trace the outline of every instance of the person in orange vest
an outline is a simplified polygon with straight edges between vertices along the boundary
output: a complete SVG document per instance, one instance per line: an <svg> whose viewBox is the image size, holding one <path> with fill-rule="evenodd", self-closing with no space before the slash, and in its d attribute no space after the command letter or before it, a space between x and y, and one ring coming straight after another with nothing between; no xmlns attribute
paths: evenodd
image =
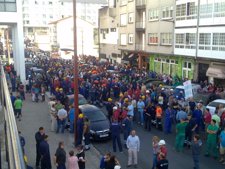
<svg viewBox="0 0 225 169"><path fill-rule="evenodd" d="M159 106L161 105L157 105L156 108L156 128L159 128L157 129L162 130L162 115L163 111L161 107Z"/></svg>

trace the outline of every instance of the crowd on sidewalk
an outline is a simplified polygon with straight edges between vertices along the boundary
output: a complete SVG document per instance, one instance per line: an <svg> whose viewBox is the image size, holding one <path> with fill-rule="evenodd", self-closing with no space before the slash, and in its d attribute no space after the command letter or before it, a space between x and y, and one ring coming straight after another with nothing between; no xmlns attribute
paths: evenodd
<svg viewBox="0 0 225 169"><path fill-rule="evenodd" d="M132 165L137 166L137 159L140 146L141 137L139 141L132 124L137 123L149 132L153 126L166 134L171 134L173 124L176 129L176 139L174 149L178 152L182 152L185 146L192 149L194 168L199 169L199 162L200 150L203 143L206 143L205 150L205 156L211 156L215 158L221 157L220 162L224 164L225 144L225 110L222 104L217 108L215 114L211 115L208 109L207 110L200 99L197 103L192 98L185 100L181 92L178 97L174 97L173 90L165 91L162 85L152 85L148 87L144 84L142 80L148 78L153 78L162 80L166 85L178 84L181 80L176 77L165 75L158 75L153 72L149 72L128 66L114 65L107 62L100 62L95 57L87 56L83 56L79 59L83 61L79 63L79 93L83 95L90 103L100 106L105 105L108 114L108 118L111 123L111 132L113 144L113 151L116 152L117 143L120 152L124 151L119 133L123 133L124 148L128 149L128 168ZM19 91L17 98L25 99L25 89L32 94L32 100L38 102L40 95L42 101L45 101L45 93L47 89L53 97L49 104L50 113L52 121L51 128L54 131L63 133L68 121L74 122L74 107L69 104L67 95L74 93L74 86L73 65L72 61L56 59L44 59L38 58L35 62L36 66L41 68L43 72L35 72L28 68L26 70L27 78L25 88L13 71L13 65L8 71L7 76L12 85L12 91ZM160 140L155 136L153 140L153 152L154 156L152 168L163 169L168 167L166 143L164 139ZM88 150L90 142L89 137L89 127L90 123L86 117L81 113L79 113L77 128L78 138L77 146L81 145L83 137L85 138L85 149ZM117 158L113 154L107 153L104 158L108 161L113 161L114 167L119 165ZM11 97L15 108L22 108L22 101L15 101L15 98ZM16 110L17 113L20 118L21 111ZM111 169L112 168L103 165L105 169ZM70 129L73 134L73 124ZM218 90L214 85L214 91ZM132 162L132 156L134 161Z"/></svg>

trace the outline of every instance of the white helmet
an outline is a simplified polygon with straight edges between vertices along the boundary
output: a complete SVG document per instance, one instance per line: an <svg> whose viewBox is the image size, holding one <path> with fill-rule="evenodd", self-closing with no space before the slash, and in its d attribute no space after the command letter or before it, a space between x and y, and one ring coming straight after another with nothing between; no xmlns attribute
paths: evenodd
<svg viewBox="0 0 225 169"><path fill-rule="evenodd" d="M165 140L160 140L158 144L159 146L164 145L166 144Z"/></svg>

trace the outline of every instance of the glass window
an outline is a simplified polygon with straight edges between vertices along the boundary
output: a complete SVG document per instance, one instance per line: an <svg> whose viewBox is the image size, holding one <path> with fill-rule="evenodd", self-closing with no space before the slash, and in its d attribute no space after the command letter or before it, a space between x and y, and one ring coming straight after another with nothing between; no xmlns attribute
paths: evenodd
<svg viewBox="0 0 225 169"><path fill-rule="evenodd" d="M159 13L158 9L149 9L148 14L148 19L151 20L158 19L159 17Z"/></svg>
<svg viewBox="0 0 225 169"><path fill-rule="evenodd" d="M133 40L134 36L133 34L129 34L128 37L128 42L129 44L133 44Z"/></svg>
<svg viewBox="0 0 225 169"><path fill-rule="evenodd" d="M161 33L161 39L160 37L161 41L161 44L166 44L169 45L167 44L171 45L172 43L172 33Z"/></svg>
<svg viewBox="0 0 225 169"><path fill-rule="evenodd" d="M133 23L134 21L134 13L129 13L128 16L128 23Z"/></svg>
<svg viewBox="0 0 225 169"><path fill-rule="evenodd" d="M195 41L196 41L195 37L196 39L196 34L194 33L186 33L186 44L196 44Z"/></svg>
<svg viewBox="0 0 225 169"><path fill-rule="evenodd" d="M173 7L166 7L162 9L162 18L169 18L173 17Z"/></svg>
<svg viewBox="0 0 225 169"><path fill-rule="evenodd" d="M199 42L200 45L210 45L211 43L211 33L200 33Z"/></svg>
<svg viewBox="0 0 225 169"><path fill-rule="evenodd" d="M149 33L148 37L149 35L149 39L148 44L158 44L158 33Z"/></svg>
<svg viewBox="0 0 225 169"><path fill-rule="evenodd" d="M127 39L126 34L120 34L120 44L123 45L127 45Z"/></svg>
<svg viewBox="0 0 225 169"><path fill-rule="evenodd" d="M214 50L225 51L225 33L213 33L213 45L212 50Z"/></svg>
<svg viewBox="0 0 225 169"><path fill-rule="evenodd" d="M184 44L184 38L185 34L176 34L176 44Z"/></svg>
<svg viewBox="0 0 225 169"><path fill-rule="evenodd" d="M127 14L121 14L120 17L120 26L126 26L127 24Z"/></svg>
<svg viewBox="0 0 225 169"><path fill-rule="evenodd" d="M177 5L176 8L176 15L177 17L181 16L185 16L186 14L186 4L179 4L181 5Z"/></svg>
<svg viewBox="0 0 225 169"><path fill-rule="evenodd" d="M0 0L0 12L16 12L17 11L16 0Z"/></svg>

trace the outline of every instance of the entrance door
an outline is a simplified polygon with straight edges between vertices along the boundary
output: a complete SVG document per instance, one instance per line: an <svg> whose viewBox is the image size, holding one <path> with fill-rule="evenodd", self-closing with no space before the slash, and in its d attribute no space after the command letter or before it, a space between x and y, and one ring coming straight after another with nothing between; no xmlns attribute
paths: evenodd
<svg viewBox="0 0 225 169"><path fill-rule="evenodd" d="M199 63L198 68L198 77L199 83L201 81L208 80L208 76L207 78L206 73L209 67L209 64L207 64Z"/></svg>

